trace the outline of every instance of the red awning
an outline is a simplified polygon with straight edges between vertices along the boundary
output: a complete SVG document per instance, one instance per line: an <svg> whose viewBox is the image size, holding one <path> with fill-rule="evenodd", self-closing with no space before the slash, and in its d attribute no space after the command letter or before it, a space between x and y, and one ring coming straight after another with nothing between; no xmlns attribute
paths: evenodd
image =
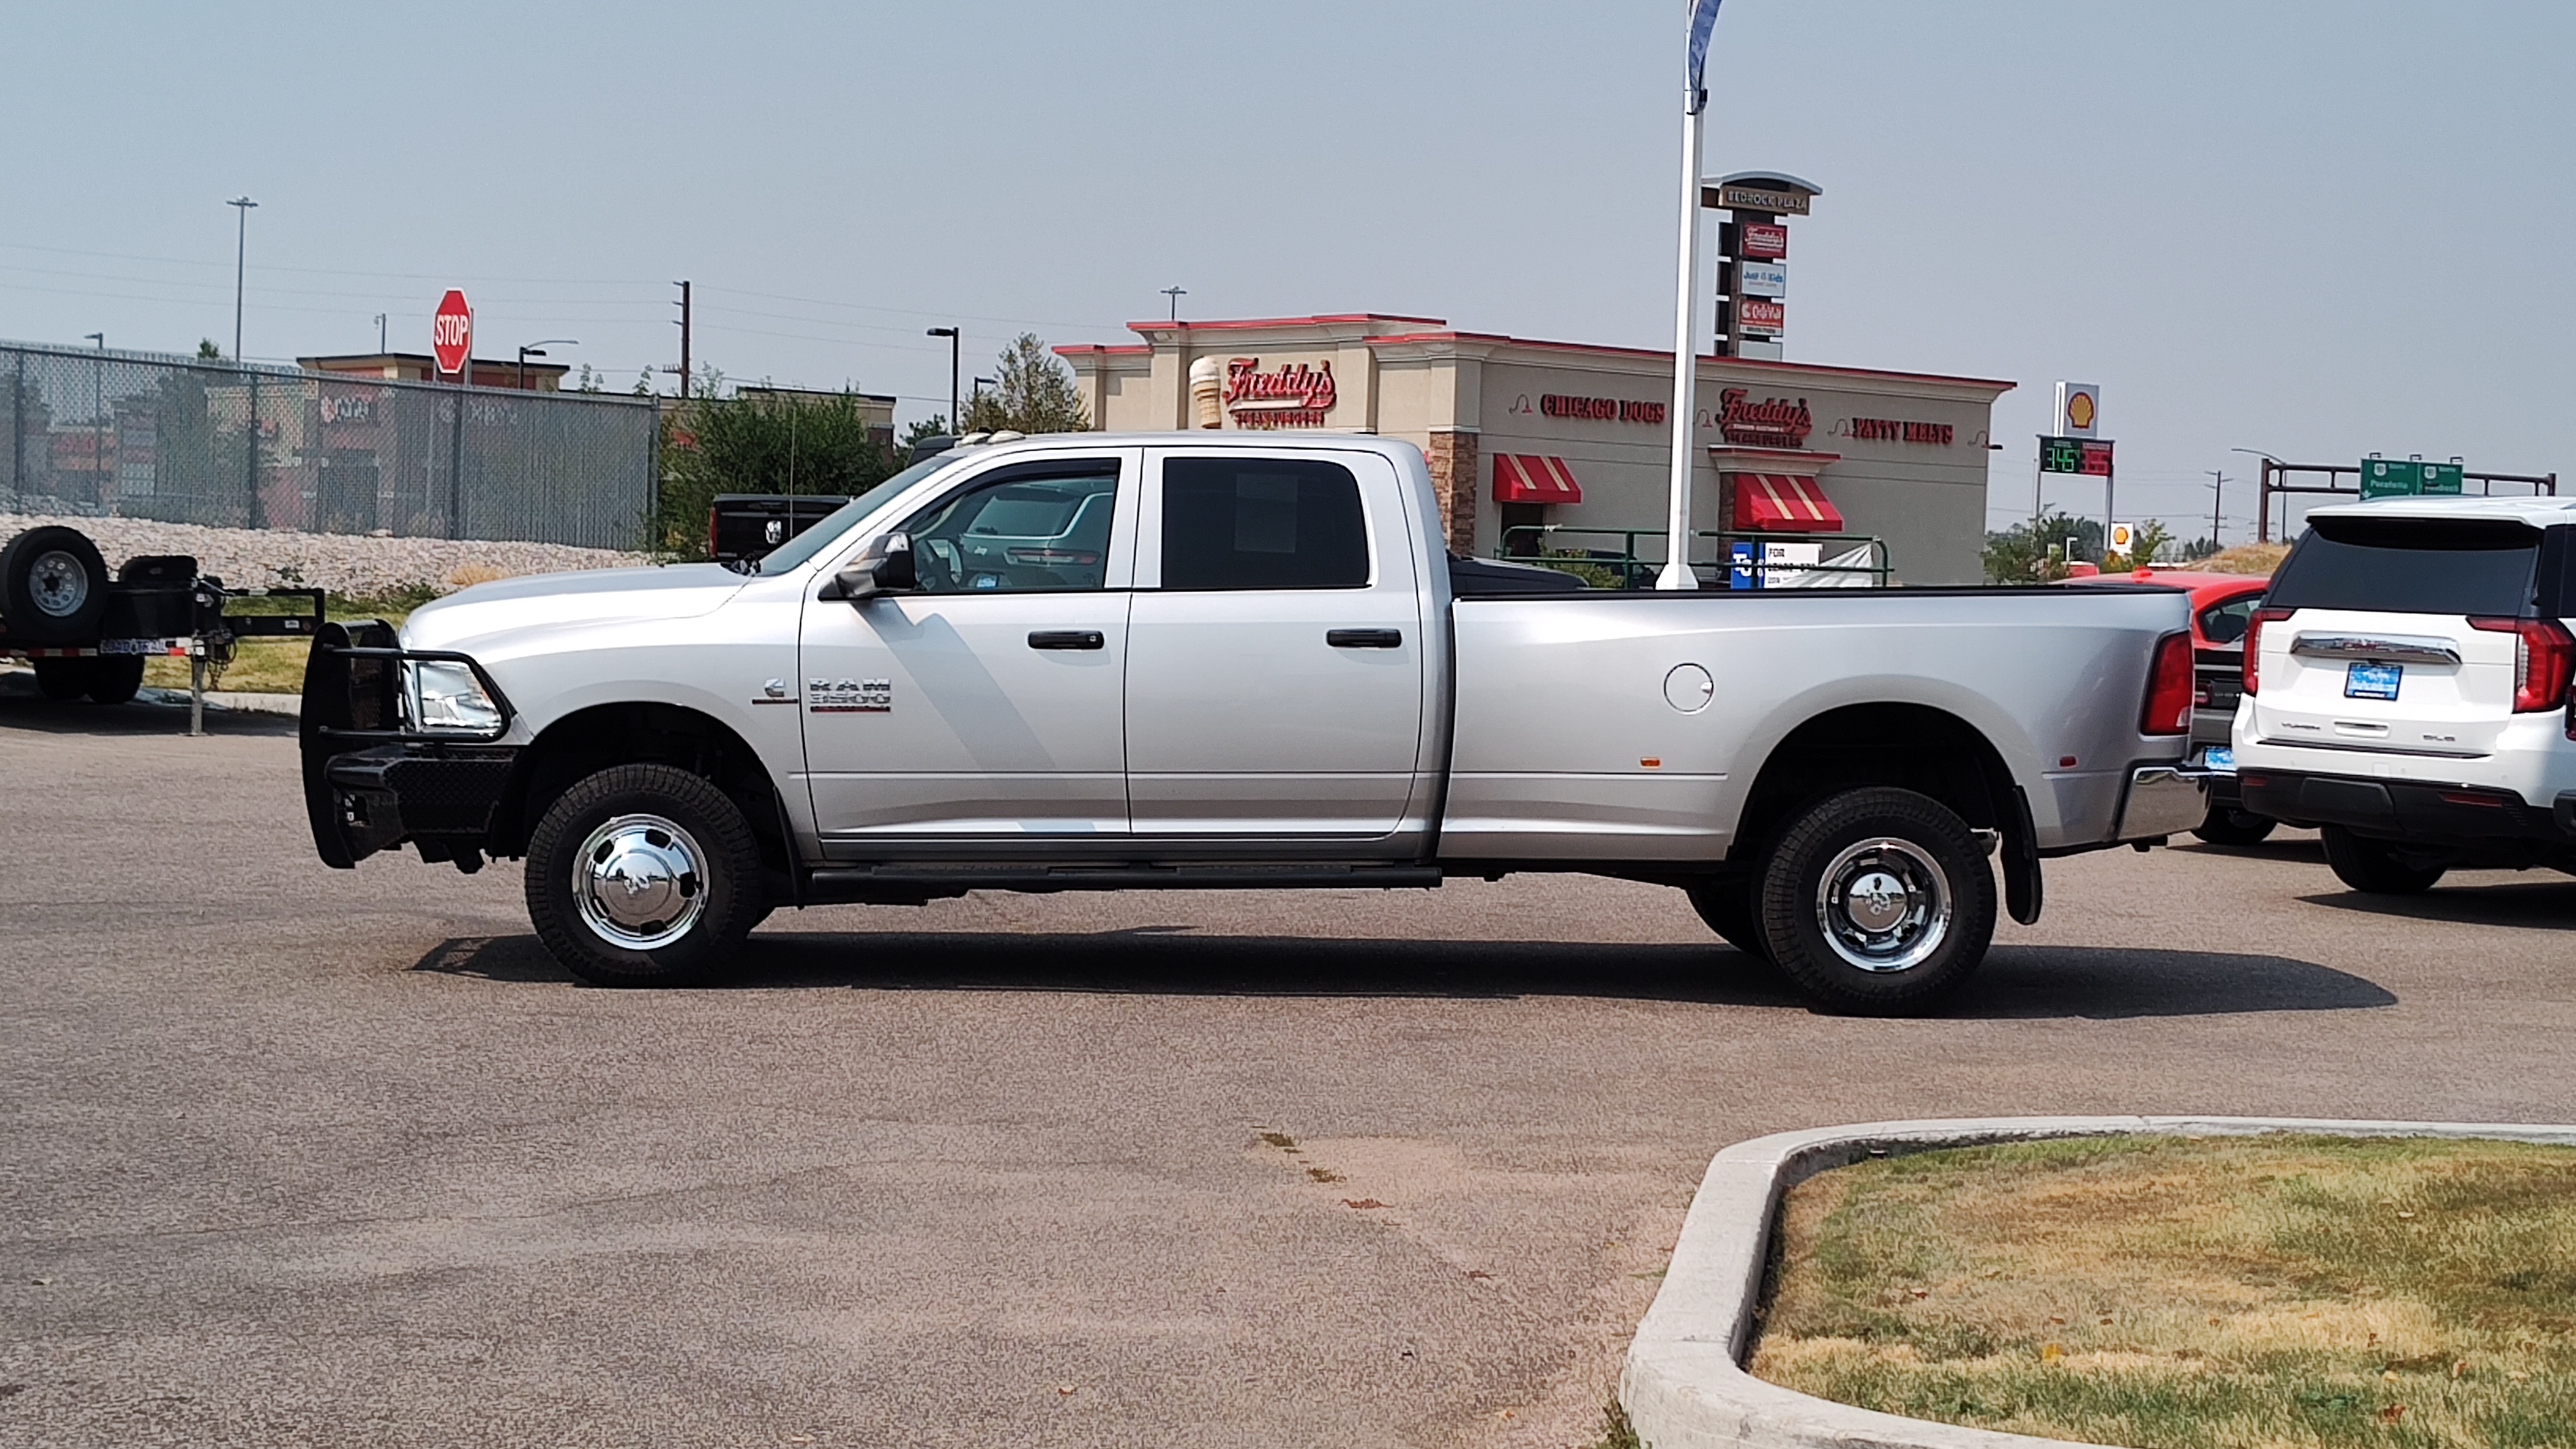
<svg viewBox="0 0 2576 1449"><path fill-rule="evenodd" d="M1549 456L1496 454L1494 472L1494 498L1497 503L1578 504L1583 501L1582 489L1563 459Z"/></svg>
<svg viewBox="0 0 2576 1449"><path fill-rule="evenodd" d="M1769 530L1803 532L1841 532L1845 526L1843 517L1824 495L1814 479L1789 475L1734 473L1735 527L1740 530Z"/></svg>

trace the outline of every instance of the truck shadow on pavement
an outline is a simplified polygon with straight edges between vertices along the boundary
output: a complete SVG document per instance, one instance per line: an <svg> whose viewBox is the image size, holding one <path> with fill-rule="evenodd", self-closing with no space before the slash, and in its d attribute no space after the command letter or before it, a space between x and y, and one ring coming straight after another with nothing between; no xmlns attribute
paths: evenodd
<svg viewBox="0 0 2576 1449"><path fill-rule="evenodd" d="M1556 996L1810 1010L1804 998L1770 965L1721 945L1614 944L1203 936L1170 927L1083 934L769 932L749 939L733 972L707 989L1055 992L1191 996L1422 997L1488 1000ZM1998 947L1966 991L1939 1015L1958 1019L2119 1018L2370 1009L2393 1005L2398 998L2371 981L2323 966L2276 956L2130 948ZM567 983L570 979L533 935L444 941L411 968L502 983Z"/></svg>

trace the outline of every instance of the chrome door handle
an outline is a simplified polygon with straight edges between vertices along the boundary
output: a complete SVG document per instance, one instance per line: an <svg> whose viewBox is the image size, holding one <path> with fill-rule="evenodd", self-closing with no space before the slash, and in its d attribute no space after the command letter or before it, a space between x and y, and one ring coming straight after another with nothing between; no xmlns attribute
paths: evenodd
<svg viewBox="0 0 2576 1449"><path fill-rule="evenodd" d="M1395 629L1336 629L1328 630L1325 637L1329 646L1337 648L1374 648L1389 649L1402 647L1402 633Z"/></svg>
<svg viewBox="0 0 2576 1449"><path fill-rule="evenodd" d="M1100 630L1042 630L1030 632L1027 641L1030 648L1044 650L1099 650L1105 648L1105 636Z"/></svg>

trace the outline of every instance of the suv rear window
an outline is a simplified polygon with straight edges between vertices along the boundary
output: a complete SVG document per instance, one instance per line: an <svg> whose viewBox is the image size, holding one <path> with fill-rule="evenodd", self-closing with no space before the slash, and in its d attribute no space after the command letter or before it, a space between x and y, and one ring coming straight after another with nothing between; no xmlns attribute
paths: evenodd
<svg viewBox="0 0 2576 1449"><path fill-rule="evenodd" d="M2317 519L2283 565L2264 602L2274 607L2404 612L2443 615L2521 615L2531 606L2542 534L2517 523L2389 517Z"/></svg>

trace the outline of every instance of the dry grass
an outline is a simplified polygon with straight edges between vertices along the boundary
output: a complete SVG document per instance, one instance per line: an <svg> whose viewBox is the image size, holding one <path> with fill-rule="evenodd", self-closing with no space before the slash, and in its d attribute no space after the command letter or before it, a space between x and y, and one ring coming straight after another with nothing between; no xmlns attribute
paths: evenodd
<svg viewBox="0 0 2576 1449"><path fill-rule="evenodd" d="M2576 1150L2501 1143L2268 1137L2256 1139L2117 1138L1951 1150L1873 1162L1820 1175L1789 1194L1753 1373L1807 1393L1913 1417L2143 1449L2576 1445Z"/></svg>
<svg viewBox="0 0 2576 1449"><path fill-rule="evenodd" d="M218 673L210 675L207 688L242 692L301 693L309 649L308 641L297 638L259 638L239 642L233 660ZM326 599L326 615L333 620L383 619L399 625L411 610L439 595L433 590L415 589L392 595L351 599L333 594ZM144 685L155 688L187 689L190 682L190 662L185 658L155 657L146 659ZM291 610L297 601L249 601L245 607L251 612Z"/></svg>
<svg viewBox="0 0 2576 1449"><path fill-rule="evenodd" d="M2212 572L2264 576L2273 574L2287 554L2289 545L2283 543L2249 543L2235 546L2183 567Z"/></svg>

